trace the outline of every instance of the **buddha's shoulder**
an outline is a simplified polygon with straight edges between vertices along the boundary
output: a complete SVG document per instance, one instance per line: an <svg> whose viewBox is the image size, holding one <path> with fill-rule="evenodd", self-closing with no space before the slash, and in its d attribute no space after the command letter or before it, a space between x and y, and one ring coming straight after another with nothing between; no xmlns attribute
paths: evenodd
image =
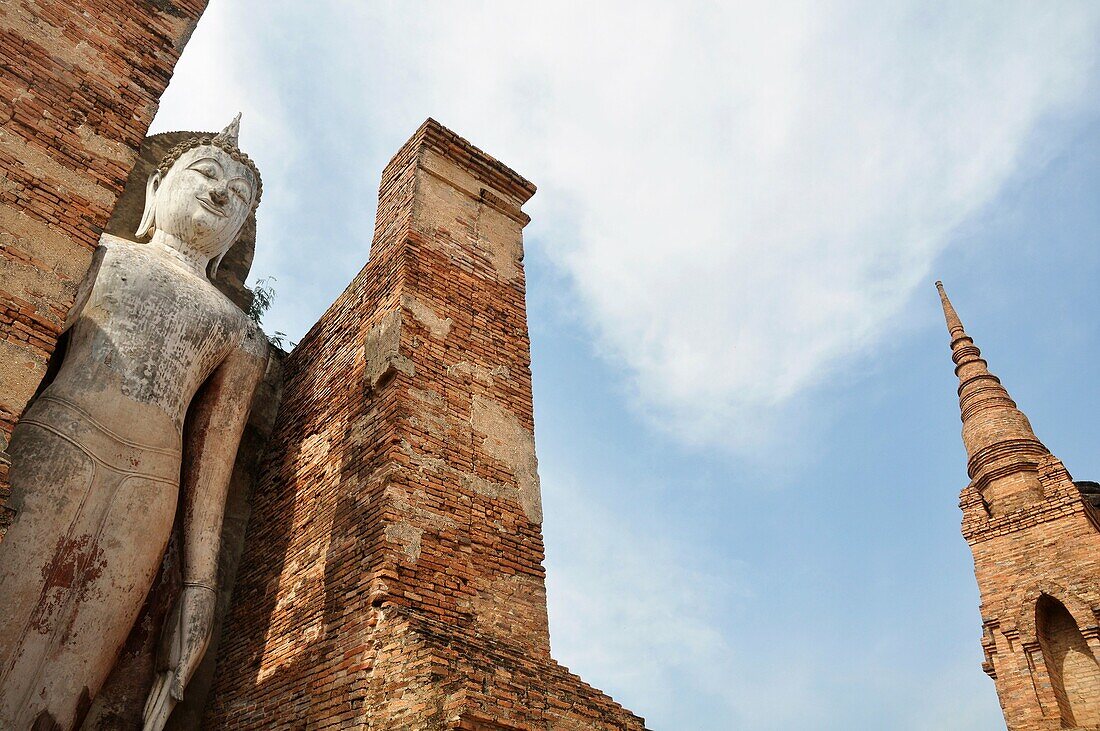
<svg viewBox="0 0 1100 731"><path fill-rule="evenodd" d="M121 264L136 267L147 267L158 259L153 248L149 244L124 238L112 234L102 233L95 254L95 258L116 265Z"/></svg>
<svg viewBox="0 0 1100 731"><path fill-rule="evenodd" d="M209 286L208 295L212 304L218 312L218 318L225 326L228 332L235 333L241 349L248 353L267 352L262 346L266 344L266 339L254 321L211 282L207 280Z"/></svg>
<svg viewBox="0 0 1100 731"><path fill-rule="evenodd" d="M140 249L144 244L104 232L101 234L95 254L97 257L112 257L116 255Z"/></svg>
<svg viewBox="0 0 1100 731"><path fill-rule="evenodd" d="M142 272L150 276L140 278L142 285L157 290L166 289L171 291L171 306L194 306L208 317L213 317L222 323L226 330L240 334L244 340L257 340L258 328L248 315L244 312L223 293L206 276L197 276L174 261L159 254L156 248L147 244L104 233L101 237L96 255L110 270L117 271L119 276L125 276L127 271ZM260 332L259 338L266 340ZM161 296L168 297L167 291Z"/></svg>
<svg viewBox="0 0 1100 731"><path fill-rule="evenodd" d="M211 297L217 301L217 308L223 321L227 324L230 331L238 334L240 350L247 355L266 358L268 351L268 341L266 336L255 321L213 284L210 280L206 280Z"/></svg>
<svg viewBox="0 0 1100 731"><path fill-rule="evenodd" d="M99 248L126 250L130 249L141 250L146 250L150 247L147 242L138 241L106 232L102 232L98 244Z"/></svg>

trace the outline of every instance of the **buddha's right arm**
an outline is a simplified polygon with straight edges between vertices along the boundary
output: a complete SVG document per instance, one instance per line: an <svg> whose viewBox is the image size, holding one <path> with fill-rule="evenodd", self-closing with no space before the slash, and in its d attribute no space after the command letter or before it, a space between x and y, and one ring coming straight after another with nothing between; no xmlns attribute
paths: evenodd
<svg viewBox="0 0 1100 731"><path fill-rule="evenodd" d="M204 655L210 636L216 603L218 557L224 507L236 454L255 390L266 369L268 351L245 347L230 356L214 372L196 396L188 415L188 427L184 437L184 460L181 483L183 507L183 566L184 586L178 601L178 614L175 623L167 627L163 646L167 649L161 682L169 685L171 699L180 700L192 674ZM153 719L173 704L166 697L149 707ZM163 687L154 691L162 695Z"/></svg>
<svg viewBox="0 0 1100 731"><path fill-rule="evenodd" d="M184 442L184 461L182 473L184 580L214 586L217 576L217 563L225 502L240 439L246 423L254 392L267 366L266 348L261 356L253 349L241 348L222 363L199 392L188 416L189 427Z"/></svg>
<svg viewBox="0 0 1100 731"><path fill-rule="evenodd" d="M66 317L61 332L67 332L79 318L88 301L107 251L107 245L101 242L93 254L87 273L78 288L73 304Z"/></svg>

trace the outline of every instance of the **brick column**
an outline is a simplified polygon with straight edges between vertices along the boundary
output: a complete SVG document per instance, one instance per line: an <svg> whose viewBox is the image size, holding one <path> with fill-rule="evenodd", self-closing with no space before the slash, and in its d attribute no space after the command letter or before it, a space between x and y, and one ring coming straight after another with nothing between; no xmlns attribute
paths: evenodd
<svg viewBox="0 0 1100 731"><path fill-rule="evenodd" d="M207 728L459 728L510 728L496 723L571 717L563 728L642 728L641 721L549 660L540 497L535 457L521 231L529 219L519 208L535 191L531 183L430 119L390 161L382 176L374 241L369 263L288 357L283 400L272 439L273 449L257 487L241 570L223 640Z"/></svg>
<svg viewBox="0 0 1100 731"><path fill-rule="evenodd" d="M519 207L535 192L532 184L432 121L413 138L415 189L403 246L401 292L387 318L365 335L368 390L383 388L390 377L399 402L392 428L395 440L394 462L385 491L384 539L371 598L414 608L441 620L470 625L488 634L548 656L540 495L534 446L529 344L526 321L521 229L529 220Z"/></svg>

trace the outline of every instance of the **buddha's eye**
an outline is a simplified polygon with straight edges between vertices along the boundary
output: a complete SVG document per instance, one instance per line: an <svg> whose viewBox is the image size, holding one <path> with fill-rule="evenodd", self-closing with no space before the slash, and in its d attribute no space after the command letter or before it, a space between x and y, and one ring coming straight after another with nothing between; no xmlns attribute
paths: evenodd
<svg viewBox="0 0 1100 731"><path fill-rule="evenodd" d="M208 179L216 179L221 172L221 168L216 161L206 158L195 161L188 168L194 170Z"/></svg>

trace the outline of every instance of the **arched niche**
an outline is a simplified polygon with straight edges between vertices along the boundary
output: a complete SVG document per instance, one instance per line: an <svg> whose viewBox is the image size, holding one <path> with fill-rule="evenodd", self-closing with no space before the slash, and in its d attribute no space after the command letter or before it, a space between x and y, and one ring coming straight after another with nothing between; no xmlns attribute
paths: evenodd
<svg viewBox="0 0 1100 731"><path fill-rule="evenodd" d="M1046 595L1057 600L1070 613L1080 631L1096 627L1100 613L1100 608L1094 608L1093 604L1056 582L1049 580L1039 580L1017 590L1009 604L1016 607L1014 621L1021 640L1025 644L1038 642L1036 606L1041 596Z"/></svg>
<svg viewBox="0 0 1100 731"><path fill-rule="evenodd" d="M1034 611L1036 634L1064 728L1082 727L1093 728L1100 726L1100 664L1082 634L1077 621L1061 601L1046 592L1037 597Z"/></svg>

